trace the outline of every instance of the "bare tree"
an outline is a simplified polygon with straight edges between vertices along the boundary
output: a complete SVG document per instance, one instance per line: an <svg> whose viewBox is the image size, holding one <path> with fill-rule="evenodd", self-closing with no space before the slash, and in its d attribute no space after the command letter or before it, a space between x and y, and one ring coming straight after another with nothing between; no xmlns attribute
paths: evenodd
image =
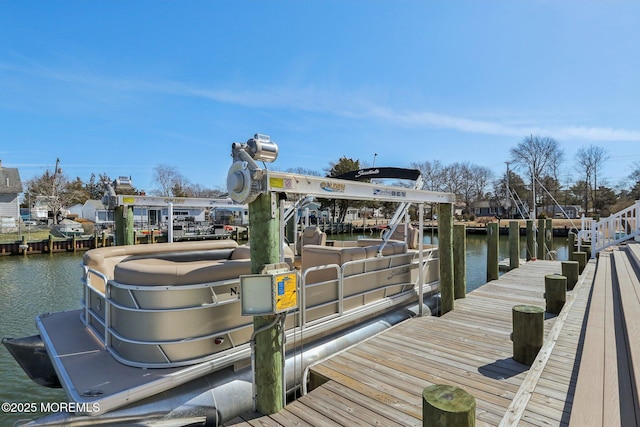
<svg viewBox="0 0 640 427"><path fill-rule="evenodd" d="M531 136L525 138L515 147L510 149L511 160L516 167L527 172L528 176L531 180L531 187L534 195L539 192L540 187L538 183L541 178L544 174L548 174L552 175L555 167L561 163L564 153L559 147L557 141L550 137ZM532 205L533 217L536 217L536 197L532 196Z"/></svg>
<svg viewBox="0 0 640 427"><path fill-rule="evenodd" d="M584 174L586 184L584 197L583 199L585 212L588 212L588 205L590 189L593 190L592 196L593 206L595 206L597 202L597 179L598 171L602 166L604 162L609 158L607 152L604 148L597 146L591 145L587 147L580 148L576 153L576 168L579 172Z"/></svg>
<svg viewBox="0 0 640 427"><path fill-rule="evenodd" d="M175 167L167 165L159 165L154 168L154 177L161 188L153 190L153 193L160 196L177 196L176 192L181 193L183 188L185 187L186 180Z"/></svg>
<svg viewBox="0 0 640 427"><path fill-rule="evenodd" d="M412 162L409 167L417 169L421 172L424 182L423 189L431 191L443 191L446 183L446 177L445 168L440 161L436 160L431 162L427 161L420 163Z"/></svg>

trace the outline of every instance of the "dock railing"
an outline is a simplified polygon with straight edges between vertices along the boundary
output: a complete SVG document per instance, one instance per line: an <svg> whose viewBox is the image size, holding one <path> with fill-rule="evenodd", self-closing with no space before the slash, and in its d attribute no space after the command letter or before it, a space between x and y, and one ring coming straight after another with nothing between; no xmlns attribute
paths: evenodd
<svg viewBox="0 0 640 427"><path fill-rule="evenodd" d="M640 201L636 201L635 204L597 222L590 218L582 218L582 228L578 234L578 250L583 245L590 241L592 249L591 254L592 258L595 258L599 252L611 246L616 245L627 240L640 236Z"/></svg>

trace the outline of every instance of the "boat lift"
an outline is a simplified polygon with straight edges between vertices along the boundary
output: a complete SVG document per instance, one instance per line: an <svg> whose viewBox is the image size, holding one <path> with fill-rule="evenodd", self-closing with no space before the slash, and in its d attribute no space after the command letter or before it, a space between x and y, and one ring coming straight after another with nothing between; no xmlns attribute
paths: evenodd
<svg viewBox="0 0 640 427"><path fill-rule="evenodd" d="M412 204L419 204L419 249L420 265L424 262L423 253L424 203L455 203L455 194L423 190L417 186L413 188L401 187L334 178L313 176L273 171L261 167L255 162L274 162L278 155L278 147L267 135L256 134L245 143L232 143L233 163L228 172L227 179L227 188L230 198L237 203L248 204L255 200L260 194L271 194L271 216L276 219L279 208L277 195L288 195L367 201L391 202L400 203L403 212ZM420 303L422 303L423 272L420 268L419 287ZM281 247L284 242L284 227L281 227ZM419 304L420 308L422 316L422 304Z"/></svg>

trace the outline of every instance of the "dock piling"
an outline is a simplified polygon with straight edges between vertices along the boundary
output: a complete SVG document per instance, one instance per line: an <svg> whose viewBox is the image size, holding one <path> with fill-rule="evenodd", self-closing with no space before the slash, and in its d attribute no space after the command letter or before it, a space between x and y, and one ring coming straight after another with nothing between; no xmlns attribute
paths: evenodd
<svg viewBox="0 0 640 427"><path fill-rule="evenodd" d="M579 272L579 265L578 261L562 261L561 264L562 275L567 278L567 290L573 290L578 280Z"/></svg>
<svg viewBox="0 0 640 427"><path fill-rule="evenodd" d="M578 262L579 264L579 274L582 274L587 262L587 252L583 251L578 251L574 252L574 260Z"/></svg>
<svg viewBox="0 0 640 427"><path fill-rule="evenodd" d="M280 328L280 322L277 322L277 315L265 315L253 317L254 331L260 331L255 337L255 360L256 410L263 414L272 414L281 410L284 406L283 389L283 332ZM252 274L259 274L264 265L279 262L279 214L272 215L272 204L277 196L272 193L258 195L255 201L249 203L249 214L252 219L252 234L250 242L250 251L252 263Z"/></svg>
<svg viewBox="0 0 640 427"><path fill-rule="evenodd" d="M544 259L553 260L552 252L553 250L553 224L552 219L545 219L545 238L544 242L546 248L545 253L547 256Z"/></svg>
<svg viewBox="0 0 640 427"><path fill-rule="evenodd" d="M513 359L518 362L526 365L531 366L535 360L538 353L543 345L544 329L544 311L541 307L530 305L517 305L512 308L512 325Z"/></svg>
<svg viewBox="0 0 640 427"><path fill-rule="evenodd" d="M536 255L538 260L545 260L545 219L538 219L536 237L537 251Z"/></svg>
<svg viewBox="0 0 640 427"><path fill-rule="evenodd" d="M566 301L567 279L565 276L554 274L545 276L545 290L546 312L553 314L559 314Z"/></svg>
<svg viewBox="0 0 640 427"><path fill-rule="evenodd" d="M476 399L473 396L461 388L449 385L436 384L424 389L422 397L423 417L423 427L444 427L448 426L469 427L475 426Z"/></svg>
<svg viewBox="0 0 640 427"><path fill-rule="evenodd" d="M536 258L534 238L534 224L533 220L526 220L526 239L527 243L526 260L529 261Z"/></svg>
<svg viewBox="0 0 640 427"><path fill-rule="evenodd" d="M510 261L509 263L510 269L514 269L519 267L520 247L520 230L518 221L509 221L509 257Z"/></svg>
<svg viewBox="0 0 640 427"><path fill-rule="evenodd" d="M576 235L576 234L572 232L568 232L568 260L572 261L575 260L574 256L576 241L575 243Z"/></svg>
<svg viewBox="0 0 640 427"><path fill-rule="evenodd" d="M499 227L498 223L488 223L487 228L487 281L496 280L499 278Z"/></svg>
<svg viewBox="0 0 640 427"><path fill-rule="evenodd" d="M440 275L441 299L441 314L444 314L454 309L454 281L453 252L452 248L453 244L453 205L450 203L440 203L438 211L438 243Z"/></svg>
<svg viewBox="0 0 640 427"><path fill-rule="evenodd" d="M466 297L466 226L463 224L454 224L453 231L454 282L454 298L457 299Z"/></svg>

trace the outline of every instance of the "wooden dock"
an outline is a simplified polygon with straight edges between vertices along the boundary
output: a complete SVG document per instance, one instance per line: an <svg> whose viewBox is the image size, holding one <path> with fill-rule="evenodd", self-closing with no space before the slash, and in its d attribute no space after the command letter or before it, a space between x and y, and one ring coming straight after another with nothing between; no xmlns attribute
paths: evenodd
<svg viewBox="0 0 640 427"><path fill-rule="evenodd" d="M512 329L512 306L520 304L531 304L545 308L544 291L544 275L561 273L561 263L557 261L541 261L529 262L468 294L466 299L455 300L455 310L440 317L425 317L408 320L360 344L311 367L309 380L311 392L288 405L277 414L266 416L248 414L228 422L224 426L372 426L422 426L422 390L433 384L446 384L461 387L476 398L476 426L567 426L570 422L578 378L581 363L591 365L599 363L599 358L583 352L589 310L596 310L599 305L592 302L592 292L597 261L591 260L587 265L573 291L567 292L567 302L558 316L545 313L545 343L531 367L514 362L510 336ZM610 383L608 387L617 388L618 381L630 385L624 408L602 391L586 405L590 408L598 407L601 415L604 407L619 406L618 417L612 424L605 418L593 418L586 424L576 424L574 419L571 425L638 425L638 369L636 364L636 380L624 380L623 374L609 378L590 378L579 387L584 390ZM616 353L619 364L633 368L633 359L640 349L630 350L628 344ZM604 346L604 335L589 339L592 346ZM640 318L627 320L633 334L637 329ZM626 311L635 316L639 310L634 308ZM630 340L636 344L639 337Z"/></svg>

